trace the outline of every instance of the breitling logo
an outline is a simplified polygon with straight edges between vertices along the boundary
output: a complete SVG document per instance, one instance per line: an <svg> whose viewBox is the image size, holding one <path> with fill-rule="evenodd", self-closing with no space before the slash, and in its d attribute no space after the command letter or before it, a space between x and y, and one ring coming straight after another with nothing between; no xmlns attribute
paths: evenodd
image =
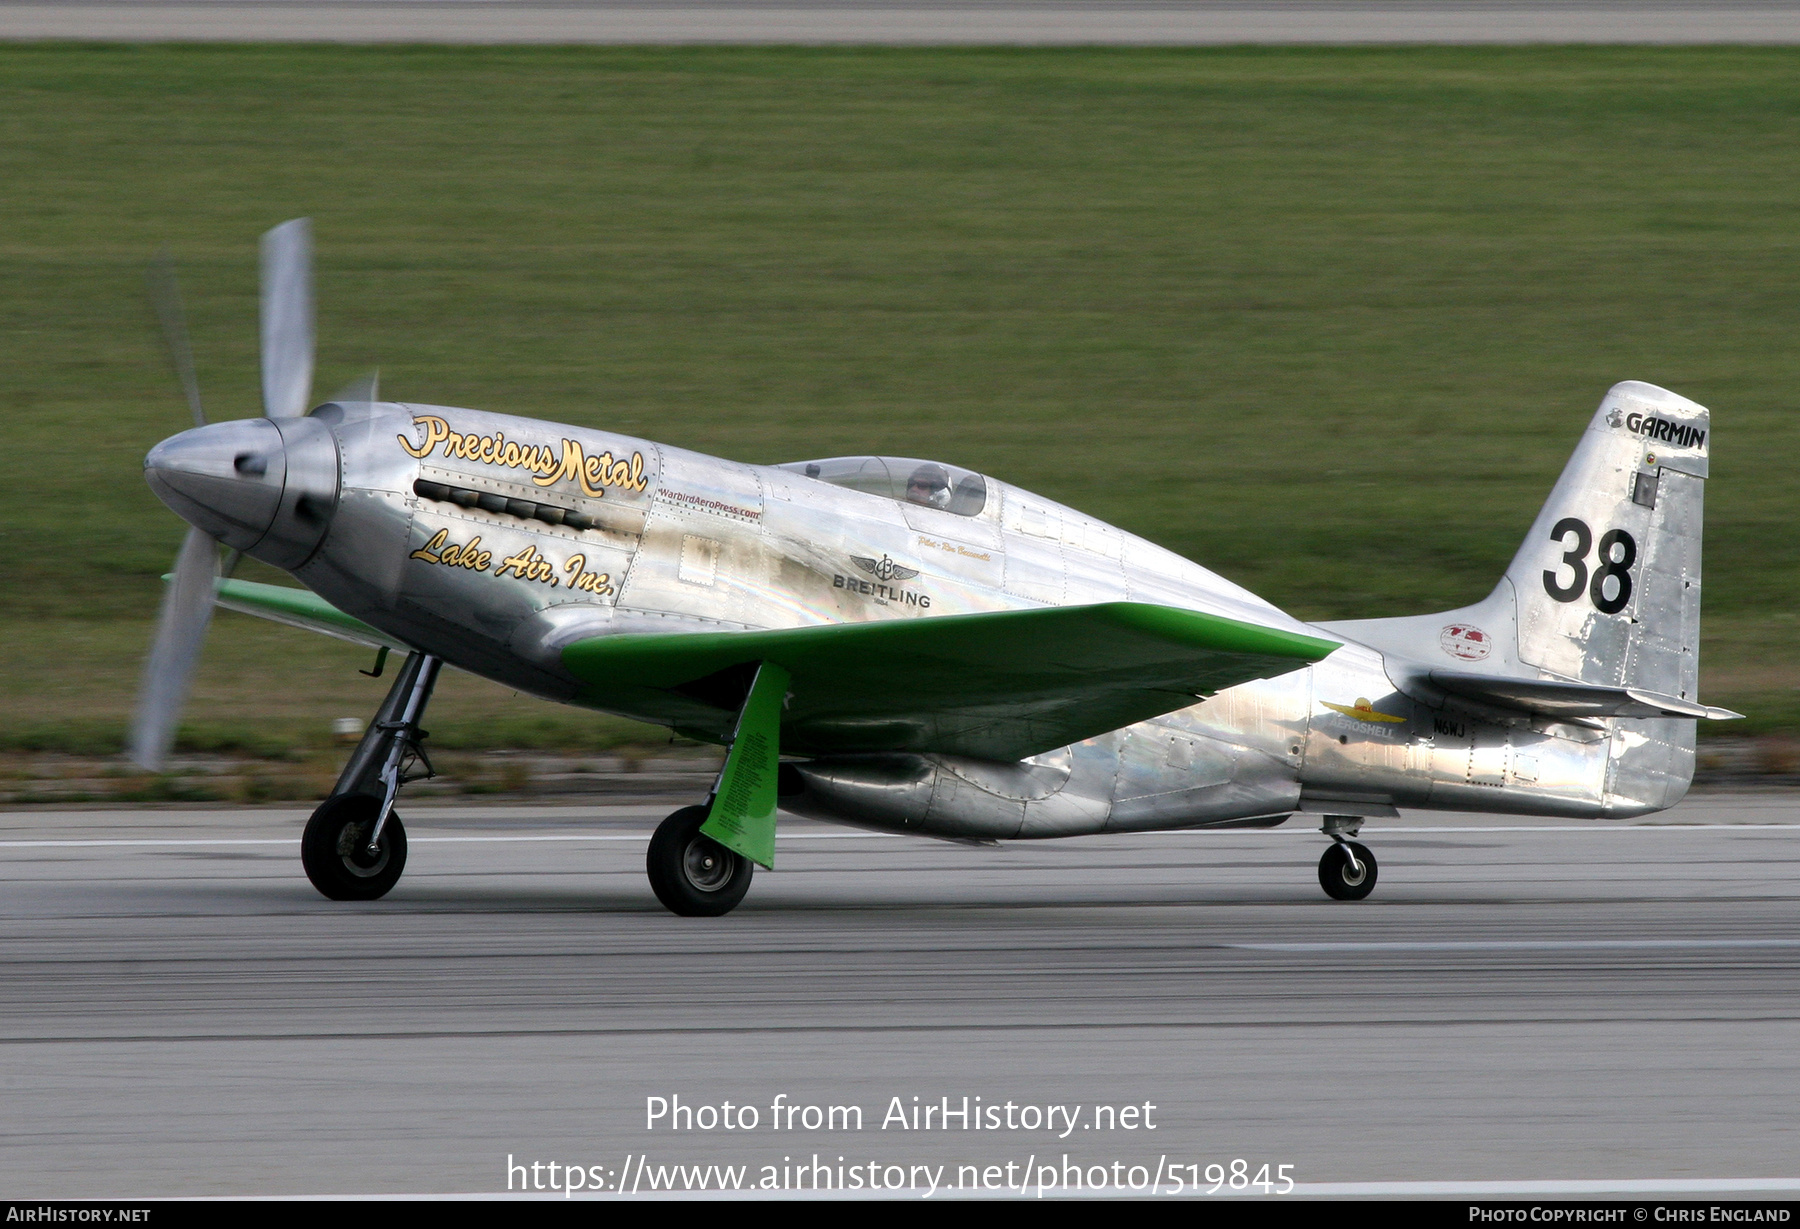
<svg viewBox="0 0 1800 1229"><path fill-rule="evenodd" d="M919 569L906 567L898 564L885 554L879 561L869 557L851 557L853 562L865 572L883 581L896 580L903 581L919 576Z"/></svg>
<svg viewBox="0 0 1800 1229"><path fill-rule="evenodd" d="M1325 701L1319 701L1325 707L1356 720L1374 723L1400 723L1405 721L1405 717L1392 715L1376 710L1366 697L1358 697L1353 706L1346 706Z"/></svg>
<svg viewBox="0 0 1800 1229"><path fill-rule="evenodd" d="M889 556L885 554L878 560L872 557L851 556L852 561L865 573L875 579L871 581L839 574L833 577L834 588L846 590L875 598L878 604L916 606L923 609L931 607L931 597L927 594L902 587L894 582L910 580L920 574L919 569L899 565Z"/></svg>

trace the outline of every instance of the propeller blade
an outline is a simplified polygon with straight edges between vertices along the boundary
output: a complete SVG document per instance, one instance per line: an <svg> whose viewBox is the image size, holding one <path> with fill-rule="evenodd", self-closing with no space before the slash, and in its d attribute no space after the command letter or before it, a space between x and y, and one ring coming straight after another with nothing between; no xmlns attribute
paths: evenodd
<svg viewBox="0 0 1800 1229"><path fill-rule="evenodd" d="M203 410L175 268L171 255L166 248L158 252L147 273L153 306L159 320L170 360L191 409L196 426L205 426L207 422Z"/></svg>
<svg viewBox="0 0 1800 1229"><path fill-rule="evenodd" d="M379 369L375 369L356 378L337 391L329 400L342 404L373 403L379 401Z"/></svg>
<svg viewBox="0 0 1800 1229"><path fill-rule="evenodd" d="M261 346L264 412L269 418L299 417L309 408L314 360L314 317L312 279L311 224L308 218L296 218L265 232L261 244Z"/></svg>
<svg viewBox="0 0 1800 1229"><path fill-rule="evenodd" d="M178 721L213 610L218 559L217 542L195 527L188 532L177 557L173 580L164 594L156 634L146 664L131 735L130 756L135 763L149 771L161 771L172 746Z"/></svg>

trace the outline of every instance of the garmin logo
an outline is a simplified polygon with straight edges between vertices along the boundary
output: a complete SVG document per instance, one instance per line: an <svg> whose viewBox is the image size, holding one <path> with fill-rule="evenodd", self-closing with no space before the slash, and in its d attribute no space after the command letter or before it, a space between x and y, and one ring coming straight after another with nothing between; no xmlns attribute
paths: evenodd
<svg viewBox="0 0 1800 1229"><path fill-rule="evenodd" d="M1615 421L1613 425L1623 425L1627 431L1644 436L1648 439L1668 443L1680 448L1704 448L1707 431L1690 425L1634 412L1623 416L1622 422Z"/></svg>

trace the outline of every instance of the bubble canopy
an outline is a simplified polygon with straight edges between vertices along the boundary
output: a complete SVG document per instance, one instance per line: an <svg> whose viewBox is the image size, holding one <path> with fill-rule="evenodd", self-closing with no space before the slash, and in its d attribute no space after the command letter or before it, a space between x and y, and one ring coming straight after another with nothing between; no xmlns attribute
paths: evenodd
<svg viewBox="0 0 1800 1229"><path fill-rule="evenodd" d="M885 456L853 456L784 463L780 468L842 487L969 517L980 515L986 505L987 493L985 479L979 474L951 465L922 459Z"/></svg>

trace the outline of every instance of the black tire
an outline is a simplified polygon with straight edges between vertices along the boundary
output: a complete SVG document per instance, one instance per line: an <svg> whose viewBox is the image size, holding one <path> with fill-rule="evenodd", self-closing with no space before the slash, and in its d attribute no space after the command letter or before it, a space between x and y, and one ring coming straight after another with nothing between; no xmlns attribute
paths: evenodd
<svg viewBox="0 0 1800 1229"><path fill-rule="evenodd" d="M303 866L310 881L325 897L335 900L375 900L387 894L402 876L407 856L407 841L399 816L391 814L383 829L379 850L372 858L367 852L367 839L380 806L379 800L365 795L336 795L325 800L311 816L304 831L301 850Z"/></svg>
<svg viewBox="0 0 1800 1229"><path fill-rule="evenodd" d="M1378 864L1368 848L1357 842L1348 842L1363 870L1361 877L1353 876L1350 860L1343 847L1334 842L1325 852L1319 863L1319 876L1321 885L1327 894L1336 900L1359 900L1367 897L1375 887L1378 875Z"/></svg>
<svg viewBox="0 0 1800 1229"><path fill-rule="evenodd" d="M657 898L677 916L723 916L741 902L749 888L755 866L749 860L701 834L700 829L708 814L705 806L691 806L674 812L659 825L650 841L647 853L647 874Z"/></svg>

